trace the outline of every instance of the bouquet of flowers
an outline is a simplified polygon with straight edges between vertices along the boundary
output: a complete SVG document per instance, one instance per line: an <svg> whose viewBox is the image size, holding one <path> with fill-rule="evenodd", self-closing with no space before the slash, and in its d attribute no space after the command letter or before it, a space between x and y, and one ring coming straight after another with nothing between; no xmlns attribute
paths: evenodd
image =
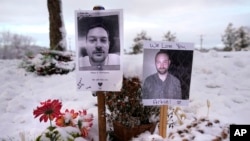
<svg viewBox="0 0 250 141"><path fill-rule="evenodd" d="M70 110L66 109L63 113L61 112L62 104L58 99L52 100L50 99L40 103L41 105L36 108L33 112L33 114L35 118L39 117L40 122L44 121L45 122L50 121L50 126L40 135L36 138L36 141L42 141L46 140L55 141L72 141L76 139L83 140L88 136L88 132L91 127L92 127L93 123L92 124L93 118L93 114L87 114L87 111L85 110L80 111L76 112L72 109ZM52 125L52 121L55 121L55 125Z"/></svg>

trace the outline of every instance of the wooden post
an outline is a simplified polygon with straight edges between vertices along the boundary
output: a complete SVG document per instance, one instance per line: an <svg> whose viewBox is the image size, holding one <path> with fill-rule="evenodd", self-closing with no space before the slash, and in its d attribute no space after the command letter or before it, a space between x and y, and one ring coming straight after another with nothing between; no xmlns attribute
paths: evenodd
<svg viewBox="0 0 250 141"><path fill-rule="evenodd" d="M104 92L100 91L97 91L97 95L98 109L98 120L99 136L99 141L106 141L106 117L105 112L106 114L105 109L105 96ZM95 6L94 5L93 10L104 10L106 9L102 6Z"/></svg>
<svg viewBox="0 0 250 141"><path fill-rule="evenodd" d="M98 119L99 135L99 141L106 141L106 123L105 108L105 96L104 92L98 91L97 94L98 110Z"/></svg>
<svg viewBox="0 0 250 141"><path fill-rule="evenodd" d="M163 137L164 138L166 138L167 134L167 127L168 113L168 105L162 105L160 108L160 115L159 130L159 135Z"/></svg>

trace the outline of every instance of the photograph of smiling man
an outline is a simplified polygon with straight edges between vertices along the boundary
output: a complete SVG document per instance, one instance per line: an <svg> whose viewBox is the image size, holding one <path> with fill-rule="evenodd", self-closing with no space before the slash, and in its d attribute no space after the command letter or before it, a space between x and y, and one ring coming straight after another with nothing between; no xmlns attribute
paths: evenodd
<svg viewBox="0 0 250 141"><path fill-rule="evenodd" d="M79 54L79 69L84 71L85 70L120 70L120 45L119 28L119 24L118 15L109 15L101 16L98 14L94 15L94 14L90 16L83 13L78 15L78 36L79 42L78 46Z"/></svg>
<svg viewBox="0 0 250 141"><path fill-rule="evenodd" d="M144 41L143 48L144 48L143 53L143 76L142 97L142 101L144 105L171 105L186 106L188 105L191 80L192 65L193 59L193 43L170 42L162 41Z"/></svg>
<svg viewBox="0 0 250 141"><path fill-rule="evenodd" d="M120 91L122 83L122 78L123 74L122 69L122 59L123 37L123 17L121 8L116 10L82 10L76 11L75 15L76 23L76 58L77 88L78 90L97 91Z"/></svg>

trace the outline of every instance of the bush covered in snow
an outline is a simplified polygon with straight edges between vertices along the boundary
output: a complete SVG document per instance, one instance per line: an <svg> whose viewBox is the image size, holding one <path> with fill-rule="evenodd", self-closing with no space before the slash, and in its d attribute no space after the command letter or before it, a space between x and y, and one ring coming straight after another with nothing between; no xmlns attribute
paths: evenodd
<svg viewBox="0 0 250 141"><path fill-rule="evenodd" d="M30 72L34 72L39 75L43 75L62 74L66 74L75 69L74 54L71 52L64 52L52 50L50 50L48 51L42 52L33 57L34 56L27 56L23 61L21 64L21 67L25 68L26 70Z"/></svg>

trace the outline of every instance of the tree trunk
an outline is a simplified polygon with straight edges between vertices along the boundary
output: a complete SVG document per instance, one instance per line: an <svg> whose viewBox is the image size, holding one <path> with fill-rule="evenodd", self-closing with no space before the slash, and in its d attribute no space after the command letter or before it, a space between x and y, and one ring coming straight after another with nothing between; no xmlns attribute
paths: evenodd
<svg viewBox="0 0 250 141"><path fill-rule="evenodd" d="M50 39L50 49L53 50L63 51L66 50L65 32L64 23L63 24L62 13L61 4L61 0L47 0L47 3L49 15L50 29L49 27L50 33L49 35Z"/></svg>

